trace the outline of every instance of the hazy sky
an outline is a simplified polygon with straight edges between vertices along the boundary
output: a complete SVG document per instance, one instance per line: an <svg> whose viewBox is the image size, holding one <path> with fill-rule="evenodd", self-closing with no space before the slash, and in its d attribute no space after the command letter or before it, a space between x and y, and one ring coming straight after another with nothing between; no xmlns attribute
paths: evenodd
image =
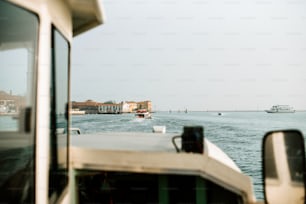
<svg viewBox="0 0 306 204"><path fill-rule="evenodd" d="M306 1L298 0L240 0L193 0L189 1L175 0L107 0L103 1L106 18L105 24L87 33L75 38L72 47L72 100L79 101L90 99L102 102L109 100L121 101L130 100L138 101L151 100L155 109L162 110L177 109L202 110L225 109L232 110L255 109L267 109L276 104L288 104L293 106L297 109L306 109Z"/></svg>

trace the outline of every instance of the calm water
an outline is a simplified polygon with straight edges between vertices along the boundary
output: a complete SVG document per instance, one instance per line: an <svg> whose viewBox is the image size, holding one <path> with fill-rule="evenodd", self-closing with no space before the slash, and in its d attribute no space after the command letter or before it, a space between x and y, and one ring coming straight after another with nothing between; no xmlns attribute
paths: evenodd
<svg viewBox="0 0 306 204"><path fill-rule="evenodd" d="M263 199L261 171L261 154L262 138L267 131L281 129L298 129L306 134L306 112L297 112L293 114L268 114L264 112L227 112L220 116L212 112L200 112L178 113L158 112L153 114L153 119L149 120L143 120L135 119L133 114L113 115L85 115L72 117L72 127L77 127L81 129L82 133L109 132L109 131L122 132L152 132L152 127L156 125L165 125L168 133L177 133L181 134L184 126L191 125L200 125L204 127L204 133L205 137L218 146L233 159L245 174L251 176L254 184L254 189L257 199Z"/></svg>

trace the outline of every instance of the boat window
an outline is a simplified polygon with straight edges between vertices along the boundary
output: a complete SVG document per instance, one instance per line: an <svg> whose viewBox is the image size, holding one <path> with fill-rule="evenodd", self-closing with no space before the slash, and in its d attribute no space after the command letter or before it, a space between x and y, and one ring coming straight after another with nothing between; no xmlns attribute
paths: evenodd
<svg viewBox="0 0 306 204"><path fill-rule="evenodd" d="M69 116L68 111L69 89L69 59L70 49L69 44L65 38L53 27L52 34L52 60L51 99L51 161L50 168L49 187L50 191L49 192L50 200L54 201L58 199L64 189L67 185L68 181L68 145L69 125L68 118Z"/></svg>
<svg viewBox="0 0 306 204"><path fill-rule="evenodd" d="M87 171L83 170L77 172L76 185L78 192L79 203L139 203L143 204L148 203L160 203L164 204L181 203L192 203L196 204L211 203L220 203L224 204L237 203L242 203L242 197L209 181L197 176L175 175L164 175L140 173L116 172L105 172Z"/></svg>
<svg viewBox="0 0 306 204"><path fill-rule="evenodd" d="M35 159L34 144L35 105L35 80L36 66L37 46L39 23L38 17L34 14L26 10L5 1L0 1L0 167L0 203L34 203L35 193L35 171L34 164Z"/></svg>

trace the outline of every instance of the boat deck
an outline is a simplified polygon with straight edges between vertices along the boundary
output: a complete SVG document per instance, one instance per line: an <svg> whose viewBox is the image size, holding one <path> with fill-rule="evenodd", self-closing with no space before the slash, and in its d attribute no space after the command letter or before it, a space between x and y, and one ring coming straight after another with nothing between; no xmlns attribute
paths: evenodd
<svg viewBox="0 0 306 204"><path fill-rule="evenodd" d="M73 147L79 147L89 149L95 149L117 151L142 152L159 152L176 153L176 150L172 142L172 137L176 136L179 134L169 133L154 133L132 132L106 132L104 133L74 135L71 136L71 143ZM217 160L227 165L236 171L240 172L240 170L236 164L220 149L208 140L205 137L204 144L204 154ZM179 138L176 143L179 148L181 147L181 142Z"/></svg>

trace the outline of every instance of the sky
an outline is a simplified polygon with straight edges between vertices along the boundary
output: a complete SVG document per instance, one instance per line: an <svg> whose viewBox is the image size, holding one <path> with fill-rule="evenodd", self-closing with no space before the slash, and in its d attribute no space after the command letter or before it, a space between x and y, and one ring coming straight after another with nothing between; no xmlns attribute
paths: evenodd
<svg viewBox="0 0 306 204"><path fill-rule="evenodd" d="M200 111L213 110L263 110L277 104L288 104L297 109L306 109L306 41L306 2L299 0L193 0L189 1L177 0L106 0L102 2L104 8L105 24L75 38L72 45L71 80L71 100L76 101L84 101L89 99L101 102L112 100L118 102L151 100L155 110L196 110Z"/></svg>

